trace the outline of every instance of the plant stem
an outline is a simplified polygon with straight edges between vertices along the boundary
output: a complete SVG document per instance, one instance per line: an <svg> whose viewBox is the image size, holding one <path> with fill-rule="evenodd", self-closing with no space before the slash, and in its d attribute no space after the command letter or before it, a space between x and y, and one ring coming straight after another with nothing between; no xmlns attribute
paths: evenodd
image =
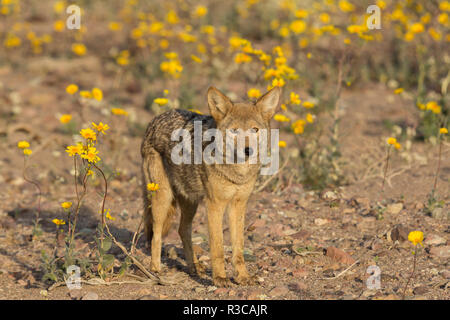
<svg viewBox="0 0 450 320"><path fill-rule="evenodd" d="M384 172L383 180L382 185L381 192L385 191L384 190L385 181L387 173L389 163L390 155L391 145L389 145L387 153L386 164Z"/></svg>
<svg viewBox="0 0 450 320"><path fill-rule="evenodd" d="M409 284L409 283L413 276L415 272L416 268L417 253L417 249L416 251L415 249L414 255L414 261L413 270L405 286L403 291L402 300L406 299L405 298L406 290ZM417 248L417 244L415 248L416 249Z"/></svg>
<svg viewBox="0 0 450 320"><path fill-rule="evenodd" d="M432 191L434 193L436 189L437 185L438 173L439 175L441 160L442 143L442 139L440 139L439 148L438 165L437 170L435 176L434 183Z"/></svg>

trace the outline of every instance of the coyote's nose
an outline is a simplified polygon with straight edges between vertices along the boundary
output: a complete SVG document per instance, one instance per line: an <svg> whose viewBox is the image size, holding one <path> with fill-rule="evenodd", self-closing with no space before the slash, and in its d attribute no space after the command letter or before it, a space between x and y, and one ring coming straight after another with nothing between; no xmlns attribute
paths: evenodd
<svg viewBox="0 0 450 320"><path fill-rule="evenodd" d="M249 147L246 147L244 150L246 156L251 156L253 153L253 149Z"/></svg>

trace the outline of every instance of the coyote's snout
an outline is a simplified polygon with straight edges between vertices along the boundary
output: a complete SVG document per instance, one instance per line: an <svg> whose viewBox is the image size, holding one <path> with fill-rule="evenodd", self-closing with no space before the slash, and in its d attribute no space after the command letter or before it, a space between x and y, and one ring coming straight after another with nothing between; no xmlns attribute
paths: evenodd
<svg viewBox="0 0 450 320"><path fill-rule="evenodd" d="M155 117L148 126L141 148L144 183L144 219L147 238L151 245L151 269L156 272L160 271L161 239L169 230L173 217L178 207L181 214L179 233L183 244L186 260L191 272L202 273L202 269L193 251L191 235L192 223L199 201L204 200L207 212L210 250L214 285L225 286L229 283L225 273L222 224L224 212L228 210L232 248L232 263L237 273L236 282L241 284L250 283L250 278L245 266L243 254L244 242L244 224L247 201L254 187L261 165L260 161L250 161L249 158L260 155L260 148L251 144L252 136L258 137L263 130L270 131L270 121L276 110L280 99L281 89L276 86L255 102L234 103L217 89L211 87L208 91L207 98L211 117L183 110L172 110ZM234 150L239 140L243 141L243 152L239 152L239 148L234 156L243 158L236 163L207 161L176 164L173 160L173 149L179 142L173 140L173 132L184 128L193 138L194 132L194 123L201 122L202 132L215 128L222 133L223 140L220 144ZM151 197L146 187L151 182L158 183L160 188ZM206 149L211 142L202 143L202 149ZM219 157L227 158L227 152L219 153ZM194 158L194 152L189 156ZM192 138L192 151L194 147Z"/></svg>

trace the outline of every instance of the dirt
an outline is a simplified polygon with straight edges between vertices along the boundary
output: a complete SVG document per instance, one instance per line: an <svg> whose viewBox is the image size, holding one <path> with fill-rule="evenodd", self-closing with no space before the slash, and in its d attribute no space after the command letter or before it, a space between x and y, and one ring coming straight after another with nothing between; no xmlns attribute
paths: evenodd
<svg viewBox="0 0 450 320"><path fill-rule="evenodd" d="M245 287L234 284L231 288L215 288L212 283L208 250L205 208L201 206L194 220L193 235L197 250L208 271L205 277L190 276L187 271L176 221L163 246L163 276L174 276L179 283L172 285L138 284L111 284L133 280L132 276L107 279L111 285L83 285L80 293L70 292L66 285L50 289L50 283L42 282L41 251L52 252L55 247L55 226L50 220L65 217L59 203L75 200L75 190L71 173L73 163L63 149L74 142L72 136L63 131L58 119L62 113L75 112L73 100L64 92L69 83L91 83L102 88L112 88L114 79L104 72L99 62L86 57L69 60L48 71L42 58L30 58L25 65L0 67L0 281L0 299L77 299L96 292L100 299L402 299L404 287L413 270L414 250L417 258L416 271L406 291L406 299L449 299L449 245L450 145L444 142L438 184L438 193L445 206L434 216L427 212L427 197L433 185L438 159L438 146L414 140L411 146L393 154L383 192L381 188L386 152L384 139L392 133L383 122L387 120L400 125L413 127L417 125L417 115L412 103L381 86L344 91L340 101L341 115L340 144L348 184L341 187L318 192L298 183L283 184L273 192L269 188L254 194L248 206L245 251L249 272L258 276L258 285ZM140 168L140 145L144 128L154 114L144 109L145 90L111 90L104 90L105 97L115 95L130 114L127 120L107 115L110 105L104 101L84 108L85 123L75 119L77 130L93 121L104 121L112 127L100 146L101 155L107 165L119 173L111 177L107 205L116 220L108 222L112 232L127 248L138 226L142 212ZM98 176L89 182L89 195L81 210L76 247L87 256L95 251L94 233L99 220L102 181ZM42 190L40 221L42 234L32 237L37 205L37 189L22 178L23 155L17 148L17 142L24 139L30 141L33 152L25 175L38 182ZM378 266L381 276L380 289L368 289L366 282L371 275L367 272L369 266ZM411 230L421 230L425 236L424 244L416 249L405 237ZM148 268L150 259L148 247L142 236L138 244L137 256ZM225 222L227 274L233 277L230 261L229 231ZM111 250L119 265L125 256L114 245ZM289 164L280 174L288 178L296 168ZM75 73L68 80L66 71L75 69L92 71ZM128 272L143 278L143 274L134 265ZM200 110L207 113L205 105Z"/></svg>

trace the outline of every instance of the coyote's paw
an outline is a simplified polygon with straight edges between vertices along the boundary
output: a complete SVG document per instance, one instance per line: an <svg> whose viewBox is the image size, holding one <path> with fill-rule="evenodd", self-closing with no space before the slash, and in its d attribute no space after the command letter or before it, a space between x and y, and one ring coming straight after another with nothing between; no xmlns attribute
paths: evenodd
<svg viewBox="0 0 450 320"><path fill-rule="evenodd" d="M251 276L248 275L244 276L237 276L235 279L236 282L240 285L248 286L255 285L257 281L256 282L257 277L255 275Z"/></svg>
<svg viewBox="0 0 450 320"><path fill-rule="evenodd" d="M189 274L191 275L195 275L195 274L201 277L202 276L204 276L206 272L206 269L204 265L198 262L194 264L189 267Z"/></svg>
<svg viewBox="0 0 450 320"><path fill-rule="evenodd" d="M229 287L231 286L231 282L228 278L224 277L213 277L213 281L215 286L218 287Z"/></svg>

